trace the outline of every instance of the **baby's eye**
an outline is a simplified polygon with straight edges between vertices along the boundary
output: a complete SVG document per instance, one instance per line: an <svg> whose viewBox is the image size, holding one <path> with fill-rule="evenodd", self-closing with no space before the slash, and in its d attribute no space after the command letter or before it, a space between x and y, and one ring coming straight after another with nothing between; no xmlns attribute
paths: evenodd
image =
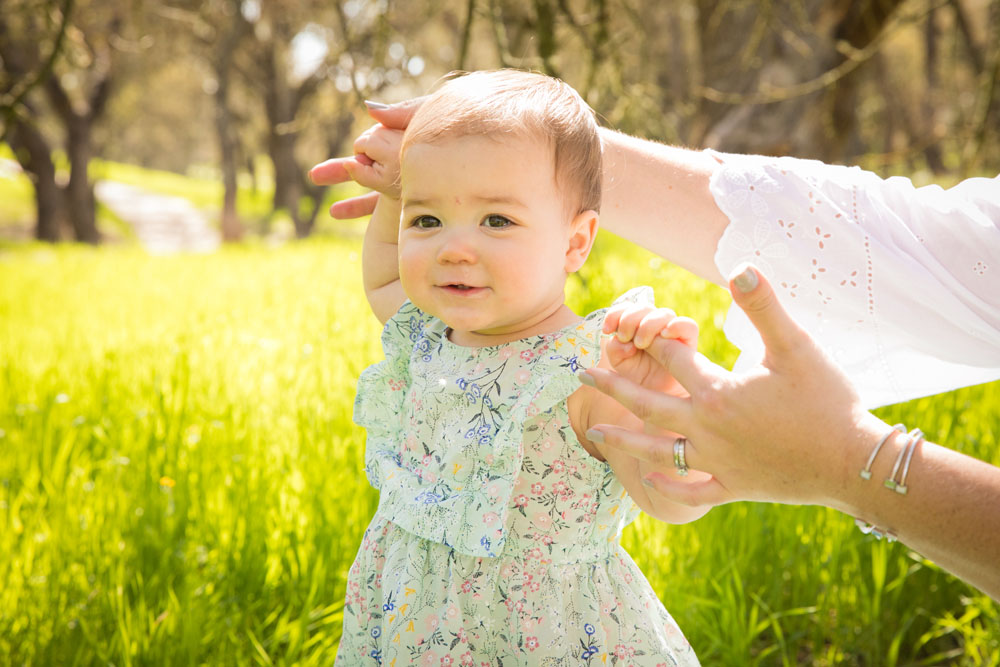
<svg viewBox="0 0 1000 667"><path fill-rule="evenodd" d="M411 221L411 226L423 229L429 229L439 227L441 226L441 221L436 217L428 215L419 215Z"/></svg>
<svg viewBox="0 0 1000 667"><path fill-rule="evenodd" d="M514 224L510 219L502 215L496 214L490 214L484 218L482 223L485 227L498 229L508 227Z"/></svg>

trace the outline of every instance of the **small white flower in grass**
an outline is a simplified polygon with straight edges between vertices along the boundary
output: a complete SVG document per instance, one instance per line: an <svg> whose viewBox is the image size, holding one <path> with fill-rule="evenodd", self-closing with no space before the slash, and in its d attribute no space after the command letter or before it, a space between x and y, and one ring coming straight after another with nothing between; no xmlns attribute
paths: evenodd
<svg viewBox="0 0 1000 667"><path fill-rule="evenodd" d="M68 394L64 393L58 393L55 398L55 402L58 404L64 404L69 402L70 398Z"/></svg>

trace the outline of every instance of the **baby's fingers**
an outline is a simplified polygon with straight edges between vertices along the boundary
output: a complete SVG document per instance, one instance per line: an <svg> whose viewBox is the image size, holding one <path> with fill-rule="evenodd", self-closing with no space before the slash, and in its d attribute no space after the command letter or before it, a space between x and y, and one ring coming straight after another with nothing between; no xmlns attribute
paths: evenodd
<svg viewBox="0 0 1000 667"><path fill-rule="evenodd" d="M646 349L658 335L666 329L672 320L676 319L674 312L669 309L663 308L658 308L643 315L639 323L633 341L638 349Z"/></svg>

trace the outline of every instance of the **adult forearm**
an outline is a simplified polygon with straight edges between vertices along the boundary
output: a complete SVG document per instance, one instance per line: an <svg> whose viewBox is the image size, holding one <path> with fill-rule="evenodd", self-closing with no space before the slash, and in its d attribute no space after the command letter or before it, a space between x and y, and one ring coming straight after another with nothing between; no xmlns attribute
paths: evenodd
<svg viewBox="0 0 1000 667"><path fill-rule="evenodd" d="M604 154L604 170L601 217L603 227L711 281L722 284L723 280L714 263L716 246L729 221L716 204L709 190L709 179L719 163L710 154L638 139L603 128L601 132Z"/></svg>
<svg viewBox="0 0 1000 667"><path fill-rule="evenodd" d="M839 509L895 534L899 540L950 572L982 590L1000 601L1000 468L932 443L924 442L914 450L906 482L907 494L900 494L884 486L884 480L890 477L906 438L895 436L880 453L872 469L872 478L865 482L857 473L865 461L856 463L857 471L851 469L840 499L832 504Z"/></svg>

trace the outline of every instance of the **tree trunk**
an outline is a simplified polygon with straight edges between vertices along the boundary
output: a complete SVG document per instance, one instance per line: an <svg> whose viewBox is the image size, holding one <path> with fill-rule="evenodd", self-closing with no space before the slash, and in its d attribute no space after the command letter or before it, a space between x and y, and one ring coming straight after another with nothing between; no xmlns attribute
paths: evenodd
<svg viewBox="0 0 1000 667"><path fill-rule="evenodd" d="M66 200L70 220L76 241L97 245L101 240L96 224L96 201L88 173L89 163L93 153L91 140L92 120L89 115L75 115L67 119L67 150L70 166L70 175L66 190Z"/></svg>
<svg viewBox="0 0 1000 667"><path fill-rule="evenodd" d="M51 149L43 135L31 123L19 122L13 126L9 136L10 145L23 169L33 183L36 206L36 222L34 233L36 239L47 242L57 242L61 240L61 230L67 223L63 192L57 184L55 167L51 159Z"/></svg>
<svg viewBox="0 0 1000 667"><path fill-rule="evenodd" d="M219 142L220 160L224 189L220 224L223 241L228 242L238 241L243 237L244 231L236 206L238 188L237 171L237 143L229 96L233 52L244 33L245 22L237 18L227 30L224 39L220 40L213 63L218 84L215 94L215 113L217 137Z"/></svg>

